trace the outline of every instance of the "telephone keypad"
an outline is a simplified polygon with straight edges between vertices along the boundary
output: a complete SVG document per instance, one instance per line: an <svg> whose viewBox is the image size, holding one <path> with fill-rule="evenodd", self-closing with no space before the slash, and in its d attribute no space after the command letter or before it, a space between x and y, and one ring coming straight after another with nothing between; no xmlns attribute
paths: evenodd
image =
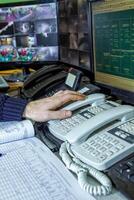
<svg viewBox="0 0 134 200"><path fill-rule="evenodd" d="M114 138L108 134L100 134L99 136L95 135L92 139L90 138L85 142L80 145L83 150L84 148L85 153L86 153L96 158L97 160L97 162L101 162L109 158L115 154L116 154L125 147L119 140Z"/></svg>
<svg viewBox="0 0 134 200"><path fill-rule="evenodd" d="M95 115L103 111L105 109L98 106L94 106L90 107L89 105L89 108L83 109L77 114L77 113L75 114L71 117L67 119L61 120L54 120L49 122L50 125L53 130L59 133L64 134L65 134L72 130L72 128L73 128L81 124Z"/></svg>

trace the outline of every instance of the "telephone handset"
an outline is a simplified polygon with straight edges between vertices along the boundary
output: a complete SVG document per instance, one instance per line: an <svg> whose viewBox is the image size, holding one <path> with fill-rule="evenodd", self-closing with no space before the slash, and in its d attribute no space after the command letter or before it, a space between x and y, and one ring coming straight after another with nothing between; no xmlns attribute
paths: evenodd
<svg viewBox="0 0 134 200"><path fill-rule="evenodd" d="M64 163L66 164L67 168L76 173L78 177L78 181L82 189L93 195L106 195L112 192L112 184L109 178L101 171L106 170L110 167L115 163L119 161L133 152L134 146L134 107L125 105L120 105L120 106L104 111L93 117L89 119L78 128L77 127L72 131L68 134L66 136L67 141L62 144L60 150L60 155ZM95 186L90 184L88 180L88 175L90 175L99 181L101 185L97 185Z"/></svg>
<svg viewBox="0 0 134 200"><path fill-rule="evenodd" d="M95 94L91 94L87 96L86 95L86 99L82 101L77 101L72 103L68 105L63 108L65 110L69 110L73 111L79 109L81 107L86 106L91 104L93 105L97 105L105 101L105 95L101 93L97 93Z"/></svg>
<svg viewBox="0 0 134 200"><path fill-rule="evenodd" d="M53 65L49 65L49 66L42 67L42 68L33 73L28 77L24 83L24 86L22 90L22 94L25 98L32 99L36 99L40 98L45 95L46 92L49 88L59 84L60 83L64 83L66 78L67 73L64 71L63 70L62 66Z"/></svg>
<svg viewBox="0 0 134 200"><path fill-rule="evenodd" d="M52 73L60 72L62 69L60 66L54 65L47 65L49 66L45 66L39 69L38 71L34 72L31 74L30 75L25 81L24 83L24 87L28 88L32 86L35 80L36 81L38 81L36 82L41 81L37 79L45 78L43 76L45 75L47 77Z"/></svg>
<svg viewBox="0 0 134 200"><path fill-rule="evenodd" d="M85 126L82 126L84 124L87 122L88 125L88 120L89 120L96 115L98 115L98 113L105 111L103 110L108 110L112 108L113 107L119 106L120 105L114 102L108 101L105 100L105 95L100 93L95 93L97 94L92 94L88 95L86 99L83 101L78 101L68 105L62 109L74 111L73 115L70 118L62 120L52 120L48 122L48 126L49 130L53 135L61 140L65 141L68 134L70 135L70 132L74 132L75 129L79 130L81 127L81 126L85 129ZM84 109L83 107L84 105Z"/></svg>

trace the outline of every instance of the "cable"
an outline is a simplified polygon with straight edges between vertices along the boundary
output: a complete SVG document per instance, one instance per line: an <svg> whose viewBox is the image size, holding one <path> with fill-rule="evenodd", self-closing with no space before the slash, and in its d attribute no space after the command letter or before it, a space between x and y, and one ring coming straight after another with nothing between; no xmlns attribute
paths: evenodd
<svg viewBox="0 0 134 200"><path fill-rule="evenodd" d="M61 157L67 168L74 172L77 176L78 178L78 182L83 190L95 196L107 195L111 193L112 189L112 183L110 179L103 173L90 166L87 165L82 162L77 158L76 158L71 150L70 145L68 142L65 142L61 145L59 153ZM95 178L101 185L98 184L97 186L91 185L88 181L89 177L88 177L89 175Z"/></svg>

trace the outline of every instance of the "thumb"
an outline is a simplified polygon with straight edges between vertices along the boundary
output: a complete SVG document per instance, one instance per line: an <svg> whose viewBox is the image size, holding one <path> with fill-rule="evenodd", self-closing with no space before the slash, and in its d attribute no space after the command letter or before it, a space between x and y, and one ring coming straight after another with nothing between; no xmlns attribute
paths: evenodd
<svg viewBox="0 0 134 200"><path fill-rule="evenodd" d="M47 120L58 119L64 119L72 116L72 112L67 110L59 110L57 111L49 111L49 119Z"/></svg>

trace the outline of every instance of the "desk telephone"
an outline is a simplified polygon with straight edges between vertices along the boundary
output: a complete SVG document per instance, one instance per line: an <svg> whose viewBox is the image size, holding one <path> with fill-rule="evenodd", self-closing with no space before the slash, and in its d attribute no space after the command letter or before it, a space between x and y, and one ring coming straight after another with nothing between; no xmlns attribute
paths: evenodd
<svg viewBox="0 0 134 200"><path fill-rule="evenodd" d="M79 101L67 106L63 109L68 109L73 111L77 109L71 118L63 120L53 120L48 122L48 126L51 133L57 137L65 142L61 146L60 151L60 155L63 161L69 169L76 173L78 177L78 181L81 187L86 191L93 195L105 195L110 193L112 189L112 185L110 179L101 171L105 171L115 163L132 153L134 148L134 134L133 136L134 128L134 107L127 105L120 105L114 102L105 100L104 94L90 94L84 101ZM89 174L100 182L100 184L96 186L90 185L88 178ZM81 105L86 107L80 109Z"/></svg>
<svg viewBox="0 0 134 200"><path fill-rule="evenodd" d="M90 84L84 83L84 78L88 79L87 80L86 82L88 82L90 80L86 77L85 77L83 73L79 70L74 69L72 68L68 68L66 69L64 65L48 65L50 66L45 66L33 73L25 80L23 89L22 90L22 97L26 98L30 100L37 99L47 96L52 96L54 93L59 91L60 90L70 89L71 90L76 90L81 89L81 92L84 93L89 91L89 93L93 93L95 90L96 92L100 90L100 88L94 85ZM65 71L68 70L68 72Z"/></svg>
<svg viewBox="0 0 134 200"><path fill-rule="evenodd" d="M40 69L36 72L32 73L26 80L24 83L24 86L22 90L22 96L29 99L37 99L43 96L47 91L47 90L52 88L56 85L60 84L64 82L67 74L67 72L63 71L63 67L62 66L52 65L50 66L45 66Z"/></svg>

